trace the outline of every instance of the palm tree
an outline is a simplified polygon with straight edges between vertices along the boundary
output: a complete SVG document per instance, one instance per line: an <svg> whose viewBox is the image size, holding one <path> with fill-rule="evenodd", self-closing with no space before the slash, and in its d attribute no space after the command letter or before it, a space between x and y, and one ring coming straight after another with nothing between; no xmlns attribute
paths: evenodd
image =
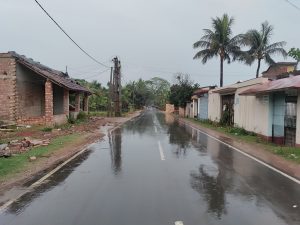
<svg viewBox="0 0 300 225"><path fill-rule="evenodd" d="M253 29L248 31L244 36L242 42L245 46L249 46L251 48L245 52L240 59L245 61L246 63L251 65L255 60L258 60L258 64L256 74L256 79L259 75L260 68L261 62L263 59L267 64L271 65L275 63L271 56L277 54L279 54L285 57L287 56L287 52L283 48L287 43L283 41L270 44L272 33L273 35L273 27L267 21L263 23L262 22L260 31Z"/></svg>
<svg viewBox="0 0 300 225"><path fill-rule="evenodd" d="M234 19L226 14L224 14L221 18L217 17L212 19L212 30L208 29L204 29L204 36L202 36L200 40L193 44L193 48L203 48L195 55L193 59L202 59L202 63L204 64L210 59L216 56L220 56L220 87L224 86L223 85L223 64L226 59L229 64L231 61L231 55L235 61L240 52L239 42L240 42L242 36L238 35L232 38L232 32L231 28L234 22Z"/></svg>

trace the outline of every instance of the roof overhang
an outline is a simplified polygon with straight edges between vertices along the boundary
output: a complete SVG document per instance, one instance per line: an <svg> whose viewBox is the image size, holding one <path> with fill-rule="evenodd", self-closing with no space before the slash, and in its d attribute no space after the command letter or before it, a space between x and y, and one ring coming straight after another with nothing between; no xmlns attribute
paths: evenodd
<svg viewBox="0 0 300 225"><path fill-rule="evenodd" d="M221 95L227 95L234 94L236 92L237 88L235 87L226 87L228 88L217 89L219 90L214 90L213 93L217 93Z"/></svg>

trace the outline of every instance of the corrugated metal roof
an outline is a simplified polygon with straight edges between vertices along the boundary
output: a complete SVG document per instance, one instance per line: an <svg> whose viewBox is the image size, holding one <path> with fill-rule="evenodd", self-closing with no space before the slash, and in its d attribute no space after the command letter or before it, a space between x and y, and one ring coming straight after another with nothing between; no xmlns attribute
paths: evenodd
<svg viewBox="0 0 300 225"><path fill-rule="evenodd" d="M256 85L240 93L240 95L254 95L271 92L279 91L287 89L291 89L295 88L296 89L300 88L300 76L292 76L294 77L285 78L268 82L260 85Z"/></svg>
<svg viewBox="0 0 300 225"><path fill-rule="evenodd" d="M69 77L68 74L62 72L57 70L52 69L33 60L22 55L20 55L14 52L9 52L9 54L17 60L17 62L23 65L38 74L50 80L54 83L67 89L74 91L84 92L90 94L91 94L91 91L77 83L77 82Z"/></svg>
<svg viewBox="0 0 300 225"><path fill-rule="evenodd" d="M210 88L208 87L204 88L197 89L196 92L195 90L193 94L195 95L199 95L198 96L209 92Z"/></svg>
<svg viewBox="0 0 300 225"><path fill-rule="evenodd" d="M233 94L237 89L237 87L225 87L227 88L218 89L213 91L213 93L226 94Z"/></svg>

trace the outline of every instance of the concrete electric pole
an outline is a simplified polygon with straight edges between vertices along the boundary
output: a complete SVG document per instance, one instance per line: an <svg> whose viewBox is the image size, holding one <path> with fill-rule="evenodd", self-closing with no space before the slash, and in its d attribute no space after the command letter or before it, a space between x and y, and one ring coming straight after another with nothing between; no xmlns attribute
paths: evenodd
<svg viewBox="0 0 300 225"><path fill-rule="evenodd" d="M117 116L121 116L121 63L117 57L116 57L112 60L114 64L113 75L113 80L112 84L113 90L113 102L114 102L113 106L114 110L114 116L119 117Z"/></svg>

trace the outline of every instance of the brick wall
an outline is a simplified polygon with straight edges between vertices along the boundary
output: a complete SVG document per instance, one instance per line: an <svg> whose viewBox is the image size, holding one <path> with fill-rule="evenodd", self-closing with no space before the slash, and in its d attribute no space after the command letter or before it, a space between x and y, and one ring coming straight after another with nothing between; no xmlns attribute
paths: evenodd
<svg viewBox="0 0 300 225"><path fill-rule="evenodd" d="M65 89L64 90L64 114L68 116L69 116L69 90Z"/></svg>
<svg viewBox="0 0 300 225"><path fill-rule="evenodd" d="M16 63L14 59L9 57L9 55L5 54L1 54L0 57L0 120L6 120L15 121L16 113Z"/></svg>
<svg viewBox="0 0 300 225"><path fill-rule="evenodd" d="M76 93L75 98L75 112L80 112L80 103L81 99L80 101L81 97L80 99L80 94L78 93Z"/></svg>
<svg viewBox="0 0 300 225"><path fill-rule="evenodd" d="M89 104L89 96L86 94L85 93L83 100L83 111L88 112Z"/></svg>
<svg viewBox="0 0 300 225"><path fill-rule="evenodd" d="M45 83L45 121L46 125L53 125L53 85L51 81L47 80Z"/></svg>

